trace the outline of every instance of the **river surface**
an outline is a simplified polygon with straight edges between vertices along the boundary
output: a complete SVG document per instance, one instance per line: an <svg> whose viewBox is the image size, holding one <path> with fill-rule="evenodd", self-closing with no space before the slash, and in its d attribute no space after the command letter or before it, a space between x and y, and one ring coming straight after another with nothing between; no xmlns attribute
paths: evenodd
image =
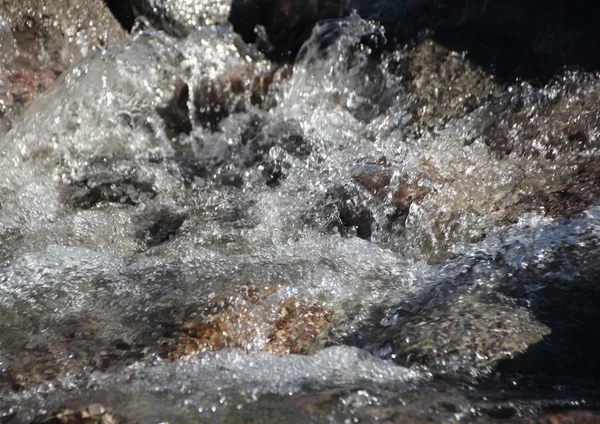
<svg viewBox="0 0 600 424"><path fill-rule="evenodd" d="M57 422L436 422L519 417L580 408L597 409L598 345L593 336L598 317L596 277L599 270L600 217L593 191L600 173L596 169L600 83L593 73L571 72L539 88L524 82L500 83L456 54L426 41L416 47L385 48L385 29L356 15L318 23L293 64L277 65L225 26L206 25L178 39L141 23L125 48L107 48L78 61L20 113L1 118L0 197L0 414L8 422L31 422L49 417ZM429 80L414 73L431 71L430 65L441 73ZM444 81L445 66L457 73ZM440 98L440 106L422 99Z"/></svg>

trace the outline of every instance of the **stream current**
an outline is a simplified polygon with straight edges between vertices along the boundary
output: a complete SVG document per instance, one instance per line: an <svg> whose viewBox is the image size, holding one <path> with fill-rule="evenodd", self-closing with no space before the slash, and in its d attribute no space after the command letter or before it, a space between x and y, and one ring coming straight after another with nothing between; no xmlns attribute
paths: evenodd
<svg viewBox="0 0 600 424"><path fill-rule="evenodd" d="M562 331L553 311L579 309L585 321L588 305L569 293L584 293L596 300L600 211L589 204L567 217L547 213L555 203L535 201L540 192L558 192L577 167L596 160L595 132L590 132L584 149L564 149L519 129L532 121L551 134L554 116L544 107L545 102L565 108L597 97L600 89L594 75L572 72L540 89L524 83L505 87L489 78L476 81L487 99L439 125L419 128L414 119L414 95L406 85L406 69L415 59L409 48L385 49L385 29L355 16L318 23L293 65L276 65L226 27L207 25L179 39L140 24L125 49L109 49L78 62L8 124L0 142L0 414L16 422L29 422L65 409L105 408L118 419L142 422L385 422L469 419L494 410L523 414L543 412L546 401L566 407L578 401L594 406L593 376L572 383L564 357L580 361L569 345L564 355L543 345ZM506 131L515 147L500 153L486 139L493 130ZM565 388L561 393L536 358L547 357ZM517 102L523 122L492 121ZM450 53L447 60L462 63L464 56ZM576 333L594 325L580 321Z"/></svg>

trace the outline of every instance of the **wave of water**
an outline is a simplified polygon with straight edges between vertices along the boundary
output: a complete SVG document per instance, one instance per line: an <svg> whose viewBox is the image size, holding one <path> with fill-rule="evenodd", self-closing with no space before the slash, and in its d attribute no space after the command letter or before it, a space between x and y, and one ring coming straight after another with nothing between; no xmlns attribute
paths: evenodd
<svg viewBox="0 0 600 424"><path fill-rule="evenodd" d="M410 94L401 68L410 60L407 50L384 50L385 30L356 16L318 24L292 67L275 65L225 27L207 26L179 40L152 29L140 31L125 49L100 53L73 66L49 90L30 105L3 136L0 163L0 303L4 344L0 358L6 381L23 392L5 390L1 407L25 421L65 404L104 403L118 413L144 422L159 419L179 422L204 417L230 421L255 401L269 406L270 397L297 399L274 414L300 410L310 419L384 416L401 407L393 400L409 392L416 412L422 403L414 398L415 383L427 394L428 368L408 368L349 346L327 347L312 356L291 355L281 358L265 351L273 337L273 326L286 301L331 314L331 322L316 351L328 345L358 345L387 359L400 342L373 338L372 325L384 332L403 322L407 301L450 302L448 293L484 304L500 290L510 293L498 301L500 313L515 318L515 327L495 353L473 350L487 358L466 367L475 375L499 357L509 358L548 335L549 328L536 320L529 295L555 280L594 277L597 234L597 212L572 220L547 217L523 205L524 199L559 186L570 167L594 157L596 150L556 152L550 161L543 141L526 151L505 157L495 154L480 135L494 109L487 103L431 132L415 132ZM215 303L232 311L234 323L226 329L239 338L226 346L239 348L168 363L164 348L182 323L198 321ZM525 84L516 88L532 120L544 110L537 99L558 97L562 88L533 89ZM460 394L448 395L464 415L471 406ZM462 369L464 356L450 358L451 370ZM526 279L526 296L510 292ZM581 97L597 89L593 82L580 89ZM53 382L36 385L44 372ZM533 338L517 336L522 326Z"/></svg>

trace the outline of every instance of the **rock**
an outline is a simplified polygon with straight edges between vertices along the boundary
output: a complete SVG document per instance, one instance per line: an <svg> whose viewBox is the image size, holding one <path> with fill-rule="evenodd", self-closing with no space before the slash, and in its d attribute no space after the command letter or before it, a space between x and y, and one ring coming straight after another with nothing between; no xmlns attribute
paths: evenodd
<svg viewBox="0 0 600 424"><path fill-rule="evenodd" d="M538 343L550 332L549 328L535 319L530 312L518 306L494 301L486 301L476 295L456 293L440 298L433 294L422 304L405 305L397 309L391 327L385 331L385 336L390 338L393 358L401 364L419 363L436 370L447 372L464 372L474 375L485 374L495 367L500 361L512 358L525 351L531 345Z"/></svg>
<svg viewBox="0 0 600 424"><path fill-rule="evenodd" d="M194 90L193 102L196 120L206 127L216 130L220 121L231 114L245 112L253 106L258 106L267 109L274 105L274 100L269 96L273 94L270 89L271 85L276 87L290 75L290 70L286 68L270 67L265 70L259 66L245 65L215 79L208 78L201 81Z"/></svg>
<svg viewBox="0 0 600 424"><path fill-rule="evenodd" d="M546 180L546 185L540 186L531 179L524 180L521 186L522 196L515 208L539 212L553 216L574 217L600 200L597 182L600 177L599 159L595 153L600 146L600 114L597 107L600 103L600 83L597 78L575 73L567 73L561 78L562 82L554 82L539 90L527 86L513 88L512 99L503 103L493 102L490 106L490 117L483 128L481 139L499 159L515 156L538 162L543 167L541 180Z"/></svg>
<svg viewBox="0 0 600 424"><path fill-rule="evenodd" d="M598 38L599 32L593 17L598 15L598 4L590 10L588 2L577 0L565 11L563 2L556 0L546 3L541 7L533 0L509 3L499 0L492 0L476 4L465 0L457 1L434 0L400 1L387 0L375 2L362 0L321 1L317 0L294 1L282 0L234 0L231 5L230 22L246 41L262 43L266 51L274 57L294 57L300 46L307 39L313 25L320 20L346 16L354 9L364 18L378 21L385 26L388 38L397 46L415 39L427 29L437 42L455 51L466 51L474 61L504 79L521 77L546 81L563 66L582 66L588 69L599 69L600 61L588 52L594 49L593 39Z"/></svg>
<svg viewBox="0 0 600 424"><path fill-rule="evenodd" d="M343 235L355 233L359 238L370 239L374 230L378 231L382 228L389 230L392 225L399 227L403 226L412 204L419 204L432 192L431 188L423 183L431 176L424 174L416 178L401 174L400 170L386 163L385 157L376 161L370 160L362 160L353 166L351 173L351 178L354 184L333 187L327 193L322 205L323 229L329 231L336 229Z"/></svg>
<svg viewBox="0 0 600 424"><path fill-rule="evenodd" d="M182 134L187 135L192 131L193 126L191 120L188 104L190 96L188 84L179 80L175 88L173 96L163 105L158 106L156 110L158 114L163 120L165 124L165 128L167 137L173 140Z"/></svg>
<svg viewBox="0 0 600 424"><path fill-rule="evenodd" d="M526 84L512 88L512 97L509 102L492 103L490 112L494 116L487 123L482 132L484 142L499 156L514 154L525 156L540 157L555 161L569 152L582 152L592 150L599 147L598 133L600 126L600 114L596 107L600 102L600 84L598 78L575 72L568 72L542 89L536 89Z"/></svg>
<svg viewBox="0 0 600 424"><path fill-rule="evenodd" d="M98 51L123 46L128 37L101 0L92 0L83 7L76 3L65 0L25 0L23 1L3 1L0 5L0 49L3 55L0 65L0 115L12 109L28 103L40 93L50 87L56 78L73 63Z"/></svg>
<svg viewBox="0 0 600 424"><path fill-rule="evenodd" d="M262 288L247 286L229 298L213 301L205 309L199 321L182 324L180 339L176 342L167 342L170 346L169 358L176 360L182 357L208 351L215 351L227 348L235 348L248 351L263 350L281 355L293 353L313 353L320 348L331 325L333 316L332 312L303 300L294 298L280 299L277 295L277 286Z"/></svg>
<svg viewBox="0 0 600 424"><path fill-rule="evenodd" d="M63 203L73 208L88 209L108 203L115 203L129 205L135 205L153 198L156 194L153 186L153 182L138 174L135 168L120 161L107 161L99 160L89 166L79 170L79 176L61 187L61 199Z"/></svg>
<svg viewBox="0 0 600 424"><path fill-rule="evenodd" d="M144 16L157 28L163 30L172 35L182 37L203 26L218 24L226 24L228 15L230 11L231 0L197 0L193 1L185 0L104 0L108 6L124 28L131 30L134 25L136 16Z"/></svg>
<svg viewBox="0 0 600 424"><path fill-rule="evenodd" d="M101 404L95 403L90 405L86 408L74 409L66 408L59 412L42 417L33 421L34 424L113 424L124 424L133 422L110 412Z"/></svg>
<svg viewBox="0 0 600 424"><path fill-rule="evenodd" d="M351 172L351 177L353 181L367 190L372 194L382 199L387 194L384 190L390 185L395 171L390 166L385 166L385 158L381 158L378 162L381 163L372 164L367 162L363 163L356 163Z"/></svg>
<svg viewBox="0 0 600 424"><path fill-rule="evenodd" d="M346 0L321 1L317 0L303 0L299 1L285 0L233 0L229 19L235 30L248 42L257 42L270 57L279 58L293 58L310 35L315 23L324 19L341 17L347 15L351 10Z"/></svg>
<svg viewBox="0 0 600 424"><path fill-rule="evenodd" d="M374 208L378 201L370 196L364 193L355 186L350 185L346 186L339 185L333 187L327 191L325 197L319 205L322 224L322 231L327 232L338 232L343 236L348 236L355 235L364 239L368 239L372 236L373 226L375 223Z"/></svg>
<svg viewBox="0 0 600 424"><path fill-rule="evenodd" d="M139 228L136 236L143 241L147 247L152 247L164 243L174 236L177 231L188 217L186 213L174 211L165 208L154 211L144 212L140 218Z"/></svg>
<svg viewBox="0 0 600 424"><path fill-rule="evenodd" d="M27 63L27 68L42 68L60 73L73 62L96 51L109 48L116 48L124 45L128 38L126 34L101 0L92 0L86 4L85 8L76 3L65 0L26 0L18 2L4 1L0 7L0 16L3 16L13 35L15 47L14 53L19 60Z"/></svg>
<svg viewBox="0 0 600 424"><path fill-rule="evenodd" d="M53 84L56 79L56 74L49 70L30 69L28 68L6 69L0 68L0 99L0 118L10 111L16 108L20 108L29 103L41 93L48 89Z"/></svg>
<svg viewBox="0 0 600 424"><path fill-rule="evenodd" d="M488 103L491 99L500 95L501 91L500 87L488 73L471 63L463 54L449 50L431 40L426 40L418 45L409 55L406 74L409 96L413 103L408 107L412 112L414 121L412 129L418 132L442 127L451 119L464 117L476 109Z"/></svg>

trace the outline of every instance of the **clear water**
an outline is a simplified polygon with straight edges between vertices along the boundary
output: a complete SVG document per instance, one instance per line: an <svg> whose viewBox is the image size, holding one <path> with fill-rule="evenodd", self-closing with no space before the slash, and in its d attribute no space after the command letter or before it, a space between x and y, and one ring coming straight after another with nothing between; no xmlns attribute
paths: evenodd
<svg viewBox="0 0 600 424"><path fill-rule="evenodd" d="M478 136L479 123L488 111L485 106L466 117L449 122L443 129L417 135L410 131L409 99L395 66L406 59L405 51L387 52L377 61L371 44L360 41L384 37L382 28L355 17L319 24L292 69L277 67L223 26L202 26L181 40L150 29L137 33L124 49L99 53L72 66L49 90L33 102L0 138L0 304L2 320L0 370L27 369L30 356L59 366L50 382L40 383L21 376L23 387L17 394L5 386L0 409L24 422L67 405L107 404L115 413L144 422L188 422L198 419L232 421L258 413L252 405L281 404L280 417L298 408L315 422L381 417L403 404L398 399L409 395L413 414L423 406L417 392L429 396L430 372L423 368L407 368L386 359L385 347L368 352L348 345L383 310L383 327L394 322L395 306L439 286L466 286L491 290L526 271L528 280L572 279L594 273L599 220L597 209L569 222L517 208L519 198L558 186L563 171L598 152L562 153L553 161L529 153L498 159ZM170 362L157 351L165 328L199 318L208 304L224 297L234 304L248 285L272 294L247 309L248 320L235 323L239 347ZM323 349L311 356L265 353L275 317L288 298L329 310L334 318ZM147 345L131 365L114 362L103 369L89 362L116 340ZM408 181L421 198L408 206L405 222L394 221L393 192ZM368 172L388 176L387 190L377 193L356 182ZM538 90L523 85L533 115L538 114L536 96L553 97L553 86ZM460 394L448 395L458 410L447 417L468 415L471 407ZM175 230L151 228L164 216L185 218ZM332 394L332 401L324 406L309 396ZM84 337L85 343L65 342L68 338ZM181 113L174 120L164 110ZM587 84L585 90L597 90L597 84Z"/></svg>

